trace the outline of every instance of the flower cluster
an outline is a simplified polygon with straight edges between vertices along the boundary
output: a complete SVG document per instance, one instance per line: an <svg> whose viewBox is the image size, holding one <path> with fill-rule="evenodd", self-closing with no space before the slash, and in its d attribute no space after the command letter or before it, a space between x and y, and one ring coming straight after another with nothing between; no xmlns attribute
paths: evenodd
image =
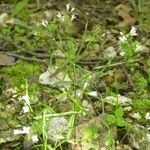
<svg viewBox="0 0 150 150"><path fill-rule="evenodd" d="M73 7L71 9L71 6L68 2L68 4L66 4L66 8L67 12L72 12L76 9ZM59 12L56 16L62 21L66 20L65 19L65 16L60 13ZM71 21L73 21L76 17L73 13L70 18Z"/></svg>
<svg viewBox="0 0 150 150"><path fill-rule="evenodd" d="M128 54L128 50L131 50L133 54L135 52L137 52L135 53L140 52L146 49L145 48L145 47L141 45L141 43L135 40L136 41L132 41L133 38L131 37L134 37L138 35L137 32L137 28L133 26L132 27L129 33L128 34L124 34L121 32L120 31L120 36L118 37L120 46L121 46L119 50L119 52L120 56L124 56L127 52Z"/></svg>

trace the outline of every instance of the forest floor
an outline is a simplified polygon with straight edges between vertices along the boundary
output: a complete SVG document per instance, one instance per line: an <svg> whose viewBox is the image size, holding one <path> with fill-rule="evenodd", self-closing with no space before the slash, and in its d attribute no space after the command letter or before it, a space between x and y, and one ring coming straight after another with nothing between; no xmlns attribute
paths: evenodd
<svg viewBox="0 0 150 150"><path fill-rule="evenodd" d="M17 0L2 0L0 3L0 150L64 150L150 150L150 15L150 4L149 0L90 0L74 0L70 1L64 0L38 0L34 1L24 0L17 2Z"/></svg>

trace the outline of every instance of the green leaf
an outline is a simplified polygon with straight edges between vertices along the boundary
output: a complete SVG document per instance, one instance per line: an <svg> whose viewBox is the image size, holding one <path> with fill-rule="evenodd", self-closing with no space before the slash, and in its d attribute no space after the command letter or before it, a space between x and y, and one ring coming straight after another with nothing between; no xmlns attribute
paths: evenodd
<svg viewBox="0 0 150 150"><path fill-rule="evenodd" d="M120 118L123 117L124 113L122 108L120 107L116 109L115 114L116 118Z"/></svg>
<svg viewBox="0 0 150 150"><path fill-rule="evenodd" d="M16 15L21 11L27 6L29 0L24 0L22 1L17 3L12 14L14 17Z"/></svg>
<svg viewBox="0 0 150 150"><path fill-rule="evenodd" d="M148 86L148 82L147 81L144 77L140 77L137 81L138 86L142 88L146 88Z"/></svg>
<svg viewBox="0 0 150 150"><path fill-rule="evenodd" d="M123 127L124 125L125 127L125 120L122 118L117 118L116 120L117 126Z"/></svg>
<svg viewBox="0 0 150 150"><path fill-rule="evenodd" d="M110 125L116 122L116 119L114 115L110 114L107 116L107 121L109 125Z"/></svg>
<svg viewBox="0 0 150 150"><path fill-rule="evenodd" d="M84 129L83 135L84 135L83 139L85 140L92 139L97 139L98 137L98 131L96 126L94 125L92 125Z"/></svg>

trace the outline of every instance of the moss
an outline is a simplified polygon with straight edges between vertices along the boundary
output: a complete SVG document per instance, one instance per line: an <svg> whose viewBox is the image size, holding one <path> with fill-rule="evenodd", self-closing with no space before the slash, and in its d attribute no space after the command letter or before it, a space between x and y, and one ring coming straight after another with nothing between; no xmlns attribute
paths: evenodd
<svg viewBox="0 0 150 150"><path fill-rule="evenodd" d="M23 84L25 84L26 80L28 80L32 77L38 77L40 73L40 68L42 67L38 64L36 64L32 62L32 64L28 62L20 61L20 62L12 66L4 68L1 69L1 72L5 74L9 75L9 76L12 80L15 86L19 87Z"/></svg>

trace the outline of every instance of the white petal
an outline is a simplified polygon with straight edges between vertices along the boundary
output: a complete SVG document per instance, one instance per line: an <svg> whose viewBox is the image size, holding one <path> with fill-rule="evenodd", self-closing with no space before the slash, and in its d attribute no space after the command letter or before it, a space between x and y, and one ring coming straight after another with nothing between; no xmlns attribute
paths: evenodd
<svg viewBox="0 0 150 150"><path fill-rule="evenodd" d="M120 36L119 39L120 43L124 43L127 39L124 35Z"/></svg>
<svg viewBox="0 0 150 150"><path fill-rule="evenodd" d="M71 11L72 12L76 9L74 8L72 8Z"/></svg>
<svg viewBox="0 0 150 150"><path fill-rule="evenodd" d="M14 131L14 135L24 134L24 131L16 129Z"/></svg>
<svg viewBox="0 0 150 150"><path fill-rule="evenodd" d="M71 17L71 21L73 21L76 17L77 16L73 15Z"/></svg>
<svg viewBox="0 0 150 150"><path fill-rule="evenodd" d="M70 7L70 6L69 2L67 5L66 3L66 10L69 11Z"/></svg>
<svg viewBox="0 0 150 150"><path fill-rule="evenodd" d="M28 95L27 94L23 96L22 95L22 99L27 103L25 104L30 105L30 99Z"/></svg>
<svg viewBox="0 0 150 150"><path fill-rule="evenodd" d="M37 143L39 140L37 135L34 135L30 138L32 138L32 141L33 143Z"/></svg>
<svg viewBox="0 0 150 150"><path fill-rule="evenodd" d="M30 130L30 127L25 127L24 125L23 130L23 131L25 134L29 134Z"/></svg>
<svg viewBox="0 0 150 150"><path fill-rule="evenodd" d="M23 113L26 113L30 111L29 107L26 105L23 107L22 106Z"/></svg>
<svg viewBox="0 0 150 150"><path fill-rule="evenodd" d="M137 30L133 25L130 31L131 36L137 36L136 30Z"/></svg>
<svg viewBox="0 0 150 150"><path fill-rule="evenodd" d="M149 120L150 120L150 112L148 112L145 116L146 119Z"/></svg>
<svg viewBox="0 0 150 150"><path fill-rule="evenodd" d="M46 20L42 20L42 23L41 24L46 27L48 25L48 21Z"/></svg>

